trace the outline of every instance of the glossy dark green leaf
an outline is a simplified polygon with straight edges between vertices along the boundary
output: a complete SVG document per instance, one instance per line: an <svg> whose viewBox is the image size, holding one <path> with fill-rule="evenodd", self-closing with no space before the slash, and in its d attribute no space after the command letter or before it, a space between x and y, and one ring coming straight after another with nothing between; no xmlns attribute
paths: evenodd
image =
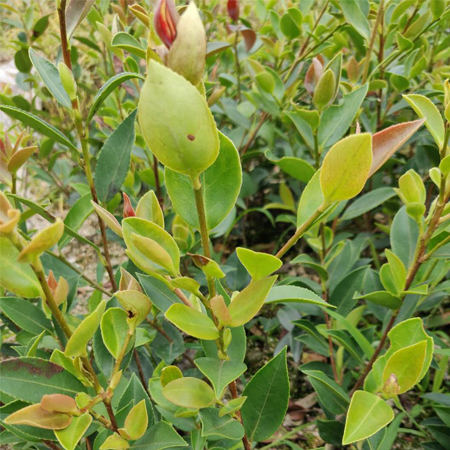
<svg viewBox="0 0 450 450"><path fill-rule="evenodd" d="M389 187L385 187L376 189L368 193L363 195L355 200L345 211L340 220L349 220L358 217L375 208L381 205L391 198L396 195L395 191Z"/></svg>
<svg viewBox="0 0 450 450"><path fill-rule="evenodd" d="M24 357L5 360L0 363L0 367L2 378L2 382L0 388L2 392L29 403L39 403L43 395L50 394L64 394L73 397L79 392L85 392L85 387L72 375L61 367L48 361L38 358Z"/></svg>
<svg viewBox="0 0 450 450"><path fill-rule="evenodd" d="M102 148L97 162L95 174L95 185L99 200L103 202L107 203L117 194L126 178L129 169L131 158L131 152L133 148L135 137L135 121L137 110L134 110L117 128L109 137Z"/></svg>
<svg viewBox="0 0 450 450"><path fill-rule="evenodd" d="M73 143L64 135L58 129L32 114L15 107L9 106L0 106L0 110L7 114L13 118L18 120L27 126L57 142L73 150L78 150Z"/></svg>
<svg viewBox="0 0 450 450"><path fill-rule="evenodd" d="M58 70L55 65L43 57L39 55L30 47L29 52L29 57L45 85L58 102L63 106L71 110L72 107L70 99L61 82Z"/></svg>
<svg viewBox="0 0 450 450"><path fill-rule="evenodd" d="M174 304L182 304L182 302L178 296L163 282L153 277L141 274L138 274L139 281L140 281L144 290L154 304L160 311L164 313Z"/></svg>
<svg viewBox="0 0 450 450"><path fill-rule="evenodd" d="M148 429L144 436L130 445L130 449L143 450L161 450L166 448L185 447L188 445L174 429L173 427L166 422L162 421Z"/></svg>
<svg viewBox="0 0 450 450"><path fill-rule="evenodd" d="M259 442L269 438L274 434L282 423L286 413L289 397L289 382L287 370L286 355L286 347L281 352L256 373L245 388L243 394L247 399L241 410L245 430L249 440Z"/></svg>
<svg viewBox="0 0 450 450"><path fill-rule="evenodd" d="M111 42L111 46L125 50L143 59L146 59L146 52L139 41L134 37L128 33L124 32L118 32L113 38Z"/></svg>
<svg viewBox="0 0 450 450"><path fill-rule="evenodd" d="M202 425L202 436L206 437L209 436L219 437L234 440L240 440L244 435L244 429L240 422L229 415L222 417L218 415L219 410L214 408L208 408L202 410L200 414Z"/></svg>

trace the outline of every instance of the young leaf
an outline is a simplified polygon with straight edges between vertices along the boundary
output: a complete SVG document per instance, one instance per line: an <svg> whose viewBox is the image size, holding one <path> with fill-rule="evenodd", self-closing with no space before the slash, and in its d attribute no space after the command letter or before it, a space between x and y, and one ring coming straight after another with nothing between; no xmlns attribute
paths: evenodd
<svg viewBox="0 0 450 450"><path fill-rule="evenodd" d="M222 417L226 415L231 415L235 413L241 409L247 398L247 397L242 396L235 399L228 401L226 405L219 409L219 417Z"/></svg>
<svg viewBox="0 0 450 450"><path fill-rule="evenodd" d="M213 321L205 314L183 304L174 304L166 311L165 316L166 318L183 331L190 335L199 339L214 340L219 337L219 332Z"/></svg>
<svg viewBox="0 0 450 450"><path fill-rule="evenodd" d="M5 420L5 424L20 425L28 425L39 428L54 430L58 430L66 428L71 423L72 419L70 415L53 412L49 412L43 409L40 404L36 404L21 409L18 411L8 416Z"/></svg>
<svg viewBox="0 0 450 450"><path fill-rule="evenodd" d="M62 446L66 450L75 450L76 447L81 438L82 438L89 427L92 421L92 416L87 412L79 416L73 418L71 424L66 428L62 430L55 431L55 435Z"/></svg>
<svg viewBox="0 0 450 450"><path fill-rule="evenodd" d="M150 300L146 295L139 291L135 290L128 290L124 291L118 291L115 295L122 307L124 308L128 315L128 323L131 324L132 323L134 327L138 326L147 316L149 314L152 304Z"/></svg>
<svg viewBox="0 0 450 450"><path fill-rule="evenodd" d="M84 357L88 356L86 348L87 344L94 335L99 325L106 306L106 302L104 299L97 307L95 311L84 319L74 332L67 343L65 350L65 355L71 357L79 356Z"/></svg>
<svg viewBox="0 0 450 450"><path fill-rule="evenodd" d="M165 386L162 391L165 398L171 402L179 406L198 409L205 408L212 405L216 399L214 392L210 386L205 382L197 378L189 377L185 377L174 380Z"/></svg>
<svg viewBox="0 0 450 450"><path fill-rule="evenodd" d="M30 46L29 51L29 55L30 59L40 76L45 85L58 102L63 106L71 110L72 106L70 99L61 82L58 70L52 63L45 58L38 55Z"/></svg>
<svg viewBox="0 0 450 450"><path fill-rule="evenodd" d="M308 289L303 288L295 286L276 286L271 289L264 303L279 303L284 302L291 303L308 303L331 307L333 307L332 305L328 305L322 298L313 292Z"/></svg>
<svg viewBox="0 0 450 450"><path fill-rule="evenodd" d="M131 445L131 449L135 448L138 450L144 448L155 450L162 450L166 448L184 447L188 445L174 429L174 428L164 421L160 421L149 429L142 438L136 441Z"/></svg>
<svg viewBox="0 0 450 450"><path fill-rule="evenodd" d="M236 361L227 361L216 358L203 357L201 358L196 358L194 362L199 369L211 382L214 388L217 398L220 398L226 386L243 374L247 368L246 364Z"/></svg>
<svg viewBox="0 0 450 450"><path fill-rule="evenodd" d="M297 229L310 219L317 210L322 206L324 202L324 198L321 187L320 182L320 174L321 170L318 170L311 179L302 193L299 204L297 212Z"/></svg>
<svg viewBox="0 0 450 450"><path fill-rule="evenodd" d="M44 395L41 400L40 404L43 409L50 412L56 412L65 413L73 415L80 413L75 400L75 399L67 395L59 394L53 394L49 395Z"/></svg>
<svg viewBox="0 0 450 450"><path fill-rule="evenodd" d="M180 369L176 366L166 366L161 372L160 380L162 388L163 387L164 387L172 381L177 380L175 379L183 378L183 374Z"/></svg>
<svg viewBox="0 0 450 450"><path fill-rule="evenodd" d="M289 382L287 370L286 353L286 346L281 352L257 372L246 386L243 393L247 398L241 410L244 427L247 435L250 441L258 442L266 440L274 434L282 423L286 413L289 397Z"/></svg>
<svg viewBox="0 0 450 450"><path fill-rule="evenodd" d="M229 313L231 317L231 322L229 325L232 327L237 327L250 321L258 312L260 310L272 287L278 276L273 276L271 277L262 279L251 283L235 297L229 306Z"/></svg>
<svg viewBox="0 0 450 450"><path fill-rule="evenodd" d="M147 429L148 423L148 419L145 400L142 400L134 406L128 414L126 418L124 427L126 432L131 439L134 440L141 438L144 434Z"/></svg>
<svg viewBox="0 0 450 450"><path fill-rule="evenodd" d="M127 312L119 308L110 308L103 314L100 325L103 341L109 352L117 359L119 355L126 337L129 332L129 327L127 322L128 316Z"/></svg>
<svg viewBox="0 0 450 450"><path fill-rule="evenodd" d="M331 148L324 159L320 175L320 182L325 201L330 202L334 202L349 199L357 195L363 188L368 177L372 162L372 138L370 134L366 133L362 133L347 137L340 141Z"/></svg>
<svg viewBox="0 0 450 450"><path fill-rule="evenodd" d="M394 413L391 407L379 397L368 392L360 391L356 391L352 397L346 421L342 445L347 445L367 438L373 435L385 426L391 422L394 417Z"/></svg>
<svg viewBox="0 0 450 450"><path fill-rule="evenodd" d="M134 110L114 131L108 138L102 148L97 162L95 174L95 186L99 199L103 202L107 203L117 194L126 178L129 169L131 157L131 152L134 146L135 134L135 121L137 110Z"/></svg>
<svg viewBox="0 0 450 450"><path fill-rule="evenodd" d="M417 94L412 94L410 95L404 95L403 97L416 113L420 117L425 119L425 125L433 137L440 150L443 145L445 132L443 119L437 107L425 96Z"/></svg>
<svg viewBox="0 0 450 450"><path fill-rule="evenodd" d="M107 438L100 447L100 450L124 450L130 448L130 446L127 440L126 440L118 434L115 433L111 435L107 437Z"/></svg>
<svg viewBox="0 0 450 450"><path fill-rule="evenodd" d="M265 277L276 271L282 266L282 262L279 258L267 253L256 252L245 248L240 247L236 249L238 258L252 277L253 282Z"/></svg>
<svg viewBox="0 0 450 450"><path fill-rule="evenodd" d="M38 279L29 264L18 262L19 252L7 237L0 237L0 263L1 267L0 274L0 285L9 291L19 296L27 298L32 298L44 296Z"/></svg>
<svg viewBox="0 0 450 450"><path fill-rule="evenodd" d="M164 216L161 207L157 198L154 191L150 190L140 199L136 209L136 216L147 220L153 222L157 225L164 229Z"/></svg>

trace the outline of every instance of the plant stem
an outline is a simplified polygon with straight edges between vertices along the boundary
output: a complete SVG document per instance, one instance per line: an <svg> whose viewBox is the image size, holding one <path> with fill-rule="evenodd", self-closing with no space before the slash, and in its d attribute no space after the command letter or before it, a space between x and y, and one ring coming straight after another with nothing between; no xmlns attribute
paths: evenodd
<svg viewBox="0 0 450 450"><path fill-rule="evenodd" d="M228 386L233 399L237 399L238 398L238 394L237 390L236 381L232 381ZM245 450L251 450L251 445L247 437L246 433L244 433L242 440L244 447ZM243 423L242 416L240 411L237 411L237 416L242 425L243 425Z"/></svg>
<svg viewBox="0 0 450 450"><path fill-rule="evenodd" d="M310 227L314 222L325 210L327 205L323 204L312 214L310 218L297 229L295 233L277 253L275 256L279 258L283 257L290 248L297 243L297 242Z"/></svg>
<svg viewBox="0 0 450 450"><path fill-rule="evenodd" d="M237 87L238 99L240 102L241 98L241 71L238 52L238 41L239 31L236 31L234 43L234 49L235 59L237 78Z"/></svg>
<svg viewBox="0 0 450 450"><path fill-rule="evenodd" d="M296 427L282 436L276 439L269 444L260 448L259 450L269 450L275 448L275 446L281 443L282 443L300 431L306 428L312 424L310 423L306 423Z"/></svg>
<svg viewBox="0 0 450 450"><path fill-rule="evenodd" d="M379 24L380 24L383 14L383 6L384 0L380 0L380 2L377 15L372 33L369 44L369 46L367 49L364 65L364 68L362 78L362 84L364 84L367 80L370 64L371 58Z"/></svg>

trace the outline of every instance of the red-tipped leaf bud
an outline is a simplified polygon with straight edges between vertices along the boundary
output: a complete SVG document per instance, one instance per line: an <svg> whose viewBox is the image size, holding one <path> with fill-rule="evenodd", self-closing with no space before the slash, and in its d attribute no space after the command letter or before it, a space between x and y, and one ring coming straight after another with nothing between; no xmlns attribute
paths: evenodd
<svg viewBox="0 0 450 450"><path fill-rule="evenodd" d="M175 4L172 0L159 0L154 12L154 25L156 32L166 47L170 49L177 35L177 25L179 17Z"/></svg>
<svg viewBox="0 0 450 450"><path fill-rule="evenodd" d="M133 208L130 200L127 194L123 193L124 201L123 214L123 218L134 217L136 216L136 214Z"/></svg>
<svg viewBox="0 0 450 450"><path fill-rule="evenodd" d="M239 17L239 0L228 0L227 4L227 8L228 14L233 21L238 21Z"/></svg>

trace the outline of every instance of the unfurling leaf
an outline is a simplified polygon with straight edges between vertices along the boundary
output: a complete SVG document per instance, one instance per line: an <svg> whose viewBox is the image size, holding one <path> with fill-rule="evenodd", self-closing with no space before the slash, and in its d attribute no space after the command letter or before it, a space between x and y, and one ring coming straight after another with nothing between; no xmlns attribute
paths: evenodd
<svg viewBox="0 0 450 450"><path fill-rule="evenodd" d="M104 299L97 307L95 311L84 319L74 332L67 343L65 350L65 355L71 357L79 356L84 357L88 356L86 348L87 344L94 335L99 325L106 306L106 302Z"/></svg>
<svg viewBox="0 0 450 450"><path fill-rule="evenodd" d="M108 211L93 201L91 201L92 206L93 206L97 213L101 218L118 236L123 237L122 228L121 226L115 217Z"/></svg>
<svg viewBox="0 0 450 450"><path fill-rule="evenodd" d="M164 229L164 216L161 207L157 198L154 191L150 190L140 199L136 209L136 216L152 222Z"/></svg>
<svg viewBox="0 0 450 450"><path fill-rule="evenodd" d="M14 231L19 220L21 215L20 210L14 209L9 201L2 191L0 191L0 236L7 236L11 235Z"/></svg>
<svg viewBox="0 0 450 450"><path fill-rule="evenodd" d="M48 395L43 396L40 404L43 409L49 412L57 412L69 414L78 414L79 410L75 401L72 397L66 395L60 394L52 394Z"/></svg>
<svg viewBox="0 0 450 450"><path fill-rule="evenodd" d="M55 430L63 429L70 425L72 417L66 414L54 412L50 412L43 409L40 404L36 404L21 409L7 417L5 420L5 424L18 425L29 425L34 427Z"/></svg>

